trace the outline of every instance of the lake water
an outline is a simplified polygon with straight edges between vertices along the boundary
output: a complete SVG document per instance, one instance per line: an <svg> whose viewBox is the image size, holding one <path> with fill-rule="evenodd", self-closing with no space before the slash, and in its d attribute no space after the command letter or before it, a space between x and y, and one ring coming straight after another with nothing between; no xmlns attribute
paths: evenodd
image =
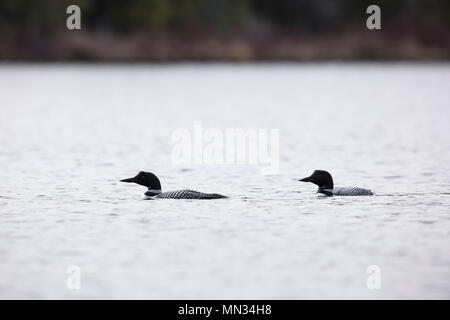
<svg viewBox="0 0 450 320"><path fill-rule="evenodd" d="M51 298L257 299L350 298L450 298L450 138L450 64L337 64L296 64L52 65L0 65L0 298L46 299ZM173 163L171 156L174 144L170 136L181 127L191 131L196 120L205 128L223 130L230 128L279 130L279 171L273 175L262 175L256 165L179 165ZM211 201L172 200L142 201L144 187L117 182L135 175L140 169L158 174L165 191L185 188L225 194L231 198ZM313 169L325 169L332 173L336 186L357 186L373 189L373 197L318 197L315 185L295 181L312 173ZM65 273L70 265L78 266L81 273L81 288L70 291L66 282L74 275ZM379 266L380 289L369 290L367 268L372 265Z"/></svg>

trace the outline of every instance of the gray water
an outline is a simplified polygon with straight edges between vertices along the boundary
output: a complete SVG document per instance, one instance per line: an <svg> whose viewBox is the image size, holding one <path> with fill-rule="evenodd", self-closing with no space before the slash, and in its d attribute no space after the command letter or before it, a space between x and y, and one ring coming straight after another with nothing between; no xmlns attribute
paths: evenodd
<svg viewBox="0 0 450 320"><path fill-rule="evenodd" d="M106 65L4 65L0 66L0 298L107 298L204 299L246 298L250 299L355 298L450 298L450 159L449 120L450 64L246 64ZM279 172L274 175L262 175L256 165L176 165L171 161L172 133L179 128L191 130L194 121L201 121L205 128L279 129ZM160 177L164 191L186 188L229 195L229 199L206 201L178 200L142 200L144 187L117 182L135 174L140 170L152 171ZM295 181L310 174L315 168L331 171L337 186L358 186L372 189L376 195L369 197L319 197L314 185ZM80 266L82 286L77 290L68 290L66 269L71 265ZM381 289L372 290L366 286L369 265L379 266Z"/></svg>

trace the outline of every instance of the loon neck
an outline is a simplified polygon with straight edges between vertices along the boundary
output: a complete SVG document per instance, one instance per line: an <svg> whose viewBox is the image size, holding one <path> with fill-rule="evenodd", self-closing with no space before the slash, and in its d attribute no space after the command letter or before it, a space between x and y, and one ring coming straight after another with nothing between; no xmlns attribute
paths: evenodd
<svg viewBox="0 0 450 320"><path fill-rule="evenodd" d="M148 189L145 193L145 195L151 197L151 196L155 196L161 193L162 193L161 189Z"/></svg>
<svg viewBox="0 0 450 320"><path fill-rule="evenodd" d="M317 193L321 193L328 196L333 196L333 187L319 187Z"/></svg>

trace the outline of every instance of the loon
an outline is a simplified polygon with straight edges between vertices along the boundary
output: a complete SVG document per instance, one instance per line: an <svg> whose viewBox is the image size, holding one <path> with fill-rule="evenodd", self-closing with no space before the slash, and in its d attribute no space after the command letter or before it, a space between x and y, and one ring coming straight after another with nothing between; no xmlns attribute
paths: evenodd
<svg viewBox="0 0 450 320"><path fill-rule="evenodd" d="M315 184L319 187L317 193L321 193L327 196L362 196L373 195L371 190L354 187L334 188L333 181L331 174L326 171L322 170L315 170L311 176L298 180L300 181L307 182L311 182Z"/></svg>
<svg viewBox="0 0 450 320"><path fill-rule="evenodd" d="M218 194L209 194L191 190L183 190L164 192L161 191L161 185L159 179L153 173L141 171L134 177L126 179L120 180L121 182L134 183L147 187L149 189L145 192L145 196L149 198L179 199L215 199L226 198L228 197Z"/></svg>

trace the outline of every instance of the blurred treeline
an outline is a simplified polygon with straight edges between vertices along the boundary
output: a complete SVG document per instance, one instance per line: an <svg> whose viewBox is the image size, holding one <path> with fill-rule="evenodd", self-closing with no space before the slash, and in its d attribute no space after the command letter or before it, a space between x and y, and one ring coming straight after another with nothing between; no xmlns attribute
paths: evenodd
<svg viewBox="0 0 450 320"><path fill-rule="evenodd" d="M449 59L450 19L450 0L379 0L375 1L353 0L180 0L0 0L0 59L17 60L132 60L238 60L283 59L302 60L325 59ZM70 31L66 29L66 7L71 4L77 4L82 10L82 30ZM366 7L375 3L381 8L382 30L371 31L366 29Z"/></svg>

